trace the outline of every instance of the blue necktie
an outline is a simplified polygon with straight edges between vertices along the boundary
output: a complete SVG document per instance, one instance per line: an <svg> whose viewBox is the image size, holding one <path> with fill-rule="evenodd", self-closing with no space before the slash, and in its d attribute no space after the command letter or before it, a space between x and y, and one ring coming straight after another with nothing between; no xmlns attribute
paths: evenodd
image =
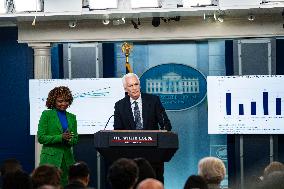
<svg viewBox="0 0 284 189"><path fill-rule="evenodd" d="M135 104L134 109L134 119L136 126L136 130L142 130L143 128L143 126L141 120L140 113L137 101L134 101L134 106Z"/></svg>

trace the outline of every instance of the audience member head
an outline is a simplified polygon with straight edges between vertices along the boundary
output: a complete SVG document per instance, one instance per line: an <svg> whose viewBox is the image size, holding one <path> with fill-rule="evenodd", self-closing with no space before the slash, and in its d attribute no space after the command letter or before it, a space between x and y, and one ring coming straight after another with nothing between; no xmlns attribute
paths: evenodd
<svg viewBox="0 0 284 189"><path fill-rule="evenodd" d="M198 174L204 178L208 184L215 184L219 185L224 178L226 173L226 169L224 164L222 160L218 158L214 157L204 157L206 158L201 159L198 164Z"/></svg>
<svg viewBox="0 0 284 189"><path fill-rule="evenodd" d="M69 173L68 177L69 183L74 182L72 181L77 181L81 182L85 186L87 186L89 182L90 172L88 166L85 162L77 162L69 167Z"/></svg>
<svg viewBox="0 0 284 189"><path fill-rule="evenodd" d="M47 185L56 186L54 187L60 186L61 172L58 168L52 165L42 165L38 167L32 172L32 178L33 186L34 188L38 188L42 186Z"/></svg>
<svg viewBox="0 0 284 189"><path fill-rule="evenodd" d="M147 178L154 178L154 179L156 178L156 174L153 168L149 162L149 161L144 158L135 158L134 161L135 161L137 165L139 170L138 179L137 183L135 184L138 184L143 180Z"/></svg>
<svg viewBox="0 0 284 189"><path fill-rule="evenodd" d="M137 180L138 176L138 167L134 160L129 159L125 158L121 158L114 162L110 167L108 171L108 179L112 187L112 189L132 189Z"/></svg>
<svg viewBox="0 0 284 189"><path fill-rule="evenodd" d="M163 184L159 181L155 179L152 178L148 178L142 181L138 184L137 189L164 189Z"/></svg>
<svg viewBox="0 0 284 189"><path fill-rule="evenodd" d="M7 173L15 172L18 171L22 171L22 167L20 163L17 159L12 158L10 159L6 159L3 163L1 167L1 174L2 176L6 174Z"/></svg>
<svg viewBox="0 0 284 189"><path fill-rule="evenodd" d="M202 176L196 175L191 175L187 180L184 186L184 189L208 189L208 188L207 184L205 180Z"/></svg>
<svg viewBox="0 0 284 189"><path fill-rule="evenodd" d="M280 162L275 161L273 162L272 162L267 166L266 167L264 170L264 175L263 175L265 179L269 174L270 174L276 171L284 171L284 164L283 164Z"/></svg>
<svg viewBox="0 0 284 189"><path fill-rule="evenodd" d="M31 178L28 174L24 172L19 170L19 171L12 172L6 173L3 177L2 189L32 189L33 187Z"/></svg>

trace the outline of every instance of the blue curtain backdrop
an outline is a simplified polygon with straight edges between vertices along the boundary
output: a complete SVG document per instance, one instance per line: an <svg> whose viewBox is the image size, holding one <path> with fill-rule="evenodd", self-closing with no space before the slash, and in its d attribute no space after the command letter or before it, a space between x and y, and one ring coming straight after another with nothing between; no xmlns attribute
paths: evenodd
<svg viewBox="0 0 284 189"><path fill-rule="evenodd" d="M0 136L0 164L2 164L4 160L11 158L15 158L19 160L22 165L24 170L30 173L34 168L34 137L29 134L30 129L29 126L29 88L28 84L29 80L33 78L33 50L26 44L19 44L17 41L18 33L18 29L14 27L1 27L0 32L0 92L1 105L0 116L1 129Z"/></svg>
<svg viewBox="0 0 284 189"><path fill-rule="evenodd" d="M215 156L223 159L227 167L227 142L226 135L208 135L208 121L207 102L206 98L203 102L196 106L187 110L181 111L173 111L167 112L173 127L172 131L177 133L179 136L179 149L170 162L165 163L165 188L170 189L179 189L183 187L186 180L191 174L197 174L197 165L199 160L206 156ZM200 71L205 77L209 75L226 75L225 64L225 40L216 40L212 41L189 42L165 43L134 43L134 48L130 55L129 60L133 70L139 77L150 68L161 64L172 63L184 64L192 67ZM115 63L116 67L115 72L116 77L120 77L125 74L125 57L121 50L122 43L115 43ZM227 187L227 178L222 184Z"/></svg>

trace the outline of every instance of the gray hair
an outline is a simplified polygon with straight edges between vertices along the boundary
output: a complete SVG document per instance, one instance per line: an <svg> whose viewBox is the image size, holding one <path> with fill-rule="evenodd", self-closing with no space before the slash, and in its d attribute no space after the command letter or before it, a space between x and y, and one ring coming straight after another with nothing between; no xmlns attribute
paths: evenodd
<svg viewBox="0 0 284 189"><path fill-rule="evenodd" d="M226 169L224 164L222 160L218 158L214 157L206 157L202 159L201 159L198 164L198 174L206 179L208 183L213 183L220 184L220 183L224 178L226 173Z"/></svg>
<svg viewBox="0 0 284 189"><path fill-rule="evenodd" d="M136 77L140 85L140 81L138 76L134 73L128 73L126 74L122 77L122 79L123 87L126 88L126 78L132 77Z"/></svg>

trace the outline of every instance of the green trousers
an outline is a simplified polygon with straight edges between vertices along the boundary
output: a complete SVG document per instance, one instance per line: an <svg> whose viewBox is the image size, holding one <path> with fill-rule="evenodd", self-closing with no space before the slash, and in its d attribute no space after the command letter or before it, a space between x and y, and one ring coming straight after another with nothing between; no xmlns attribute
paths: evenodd
<svg viewBox="0 0 284 189"><path fill-rule="evenodd" d="M64 187L67 185L68 181L68 171L69 167L67 167L65 160L65 158L63 157L60 169L61 169L62 173L61 178L61 186Z"/></svg>

